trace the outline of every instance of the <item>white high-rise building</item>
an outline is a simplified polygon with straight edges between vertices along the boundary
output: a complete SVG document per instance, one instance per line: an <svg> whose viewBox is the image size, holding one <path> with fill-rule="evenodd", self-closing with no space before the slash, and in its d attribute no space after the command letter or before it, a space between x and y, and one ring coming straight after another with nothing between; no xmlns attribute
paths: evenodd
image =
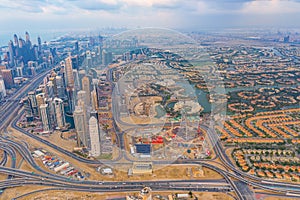
<svg viewBox="0 0 300 200"><path fill-rule="evenodd" d="M65 127L66 124L65 117L64 109L63 100L58 98L54 98L53 103L55 116L56 122L57 127L61 129L61 128Z"/></svg>
<svg viewBox="0 0 300 200"><path fill-rule="evenodd" d="M100 156L101 152L100 145L100 139L99 130L98 121L93 115L89 120L89 132L90 136L91 148L90 152L91 156L97 157Z"/></svg>
<svg viewBox="0 0 300 200"><path fill-rule="evenodd" d="M6 97L6 91L4 81L2 77L0 77L0 91L1 95L0 93L1 97Z"/></svg>
<svg viewBox="0 0 300 200"><path fill-rule="evenodd" d="M79 101L85 102L84 103L84 105L87 106L88 106L88 105L86 101L86 95L87 97L86 91L81 90L77 92L77 105Z"/></svg>
<svg viewBox="0 0 300 200"><path fill-rule="evenodd" d="M49 117L48 104L42 104L40 107L41 116L42 120L43 128L44 132L46 132L50 131L50 122Z"/></svg>
<svg viewBox="0 0 300 200"><path fill-rule="evenodd" d="M86 116L84 112L84 110L82 106L76 106L74 113L73 112L74 122L75 128L79 139L83 145L83 146L88 147L88 138ZM80 142L77 143L80 144Z"/></svg>

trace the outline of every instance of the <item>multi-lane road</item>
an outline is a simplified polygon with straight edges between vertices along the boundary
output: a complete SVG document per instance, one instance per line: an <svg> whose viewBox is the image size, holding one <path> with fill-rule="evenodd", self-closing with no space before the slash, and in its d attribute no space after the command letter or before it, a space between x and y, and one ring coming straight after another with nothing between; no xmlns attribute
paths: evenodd
<svg viewBox="0 0 300 200"><path fill-rule="evenodd" d="M7 174L9 178L6 180L0 181L0 187L2 190L8 188L27 185L37 185L50 186L55 188L59 187L68 190L99 192L126 191L135 191L140 190L142 186L146 185L151 187L154 190L183 190L204 191L227 192L232 190L230 185L222 180L214 180L190 181L183 180L177 181L155 181L117 182L80 181L69 179L65 177L50 173L42 169L34 160L31 155L31 153L26 145L15 141L7 137L8 133L0 137L0 147L4 152L2 161L1 159L0 173ZM17 117L20 110L19 101L22 98L30 91L37 87L48 73L48 71L39 75L33 79L26 85L20 88L17 93L10 97L5 104L1 106L0 129L4 134L8 125ZM13 127L18 130L34 139L47 145L85 164L100 164L101 162L93 160L88 160L78 156L34 135L28 133L16 125L16 120L14 120ZM35 173L16 169L16 152L18 152L26 162L39 173ZM7 162L8 156L11 160L11 165L8 167L3 167Z"/></svg>
<svg viewBox="0 0 300 200"><path fill-rule="evenodd" d="M204 160L178 160L173 164L189 165L194 164L204 166L220 173L225 178L221 180L197 180L193 181L189 180L167 181L160 180L156 181L109 182L89 181L80 181L74 180L45 171L38 165L32 157L27 145L13 140L6 137L0 137L0 147L3 151L3 157L0 163L0 173L7 174L10 179L0 181L0 189L4 189L14 187L26 185L40 185L67 190L98 192L125 191L140 190L143 185L149 186L154 190L181 190L204 191L225 192L234 191L238 199L249 199L253 198L250 190L245 187L250 185L257 188L283 194L287 192L297 195L300 193L300 185L294 184L289 184L273 181L265 181L262 179L245 173L234 167L224 151L218 138L215 132L208 127L201 127L207 130L211 143L215 144L214 149L217 155L221 160L224 168L218 168L214 161ZM18 102L12 100L22 98L30 91L36 88L48 72L44 72L33 79L26 85L25 85L2 106L0 118L0 128L4 133L7 127L13 120L12 127L35 140L59 151L69 157L75 159L83 164L93 164L98 165L103 163L97 160L91 160L80 157L54 144L35 135L28 133L16 125L17 117L22 114ZM37 173L16 169L16 152L18 152L27 163L37 171ZM122 149L124 149L123 134L118 134ZM113 161L104 163L109 165L119 164L120 156L116 163ZM158 162L154 162L154 164L172 164L172 161ZM11 160L11 165L8 167L4 167L9 157ZM125 157L129 162L131 158ZM127 152L122 152L123 157Z"/></svg>
<svg viewBox="0 0 300 200"><path fill-rule="evenodd" d="M1 111L0 112L0 130L4 130L5 127L10 123L12 119L16 117L17 112L20 108L19 101L30 91L35 88L37 88L42 81L44 77L48 74L50 70L46 70L46 71L38 75L32 79L28 83L24 85L15 92L12 96L8 98L4 104L0 107Z"/></svg>

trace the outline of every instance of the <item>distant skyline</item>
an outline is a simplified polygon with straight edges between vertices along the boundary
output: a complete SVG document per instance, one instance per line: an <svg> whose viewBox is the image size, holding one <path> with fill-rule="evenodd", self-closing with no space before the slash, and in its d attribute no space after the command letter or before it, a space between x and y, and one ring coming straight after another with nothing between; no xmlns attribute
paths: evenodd
<svg viewBox="0 0 300 200"><path fill-rule="evenodd" d="M128 28L147 27L161 27L184 30L200 30L204 27L211 28L254 27L275 27L279 28L300 27L300 0L271 0L267 1L261 0L254 1L248 0L209 0L205 1L201 0L87 0L83 1L79 0L28 0L24 1L6 0L1 0L0 8L1 14L0 20L1 26L0 36L10 34L15 32L22 33L27 30L32 33L48 32L49 34L60 31L75 30L87 31L91 30L100 29L104 27L124 27Z"/></svg>

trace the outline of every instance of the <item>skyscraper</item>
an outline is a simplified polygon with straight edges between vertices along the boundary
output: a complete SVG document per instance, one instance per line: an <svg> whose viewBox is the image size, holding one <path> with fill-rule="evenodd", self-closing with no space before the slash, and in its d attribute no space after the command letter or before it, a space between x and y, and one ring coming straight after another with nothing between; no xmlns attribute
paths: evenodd
<svg viewBox="0 0 300 200"><path fill-rule="evenodd" d="M73 75L72 60L70 55L69 57L65 59L65 76L66 86L69 87L73 88L74 86L74 79Z"/></svg>
<svg viewBox="0 0 300 200"><path fill-rule="evenodd" d="M33 115L29 99L30 98L26 97L23 102L25 114L26 116L27 122L32 121L33 121L34 118Z"/></svg>
<svg viewBox="0 0 300 200"><path fill-rule="evenodd" d="M13 43L10 39L10 43L9 41L8 46L9 60L9 66L12 67L15 65L14 59L15 53Z"/></svg>
<svg viewBox="0 0 300 200"><path fill-rule="evenodd" d="M90 154L95 157L101 156L99 155L101 154L100 143L99 128L97 119L93 116L89 118L89 130L91 146Z"/></svg>
<svg viewBox="0 0 300 200"><path fill-rule="evenodd" d="M49 115L48 104L42 104L40 107L42 121L43 127L43 131L45 132L49 132L50 130L50 124Z"/></svg>
<svg viewBox="0 0 300 200"><path fill-rule="evenodd" d="M52 81L48 81L46 85L47 97L52 98L54 97L54 85Z"/></svg>
<svg viewBox="0 0 300 200"><path fill-rule="evenodd" d="M64 109L63 100L58 98L54 98L53 103L55 116L56 122L56 126L61 129L61 128L65 127L66 124L65 117Z"/></svg>
<svg viewBox="0 0 300 200"><path fill-rule="evenodd" d="M6 98L6 91L4 81L1 75L0 78L0 99L4 98L5 96Z"/></svg>
<svg viewBox="0 0 300 200"><path fill-rule="evenodd" d="M66 98L65 97L65 90L62 77L60 76L56 76L55 79L55 83L57 92L57 96L62 99Z"/></svg>
<svg viewBox="0 0 300 200"><path fill-rule="evenodd" d="M26 30L25 37L25 43L27 48L30 49L31 47L31 43L29 34Z"/></svg>
<svg viewBox="0 0 300 200"><path fill-rule="evenodd" d="M41 119L41 114L40 107L41 105L46 103L45 100L45 94L44 93L40 93L36 95L36 98L38 110L38 114Z"/></svg>
<svg viewBox="0 0 300 200"><path fill-rule="evenodd" d="M81 146L81 144L86 147L88 146L88 142L87 135L88 135L87 130L87 126L86 119L83 108L80 106L76 106L75 110L73 114L74 119L74 123L78 138L78 145Z"/></svg>
<svg viewBox="0 0 300 200"><path fill-rule="evenodd" d="M79 42L77 40L74 45L74 49L76 54L79 53Z"/></svg>
<svg viewBox="0 0 300 200"><path fill-rule="evenodd" d="M19 38L19 48L23 48L25 45L25 40L20 37Z"/></svg>
<svg viewBox="0 0 300 200"><path fill-rule="evenodd" d="M108 52L104 50L102 52L102 64L105 66L109 65L112 61L112 52Z"/></svg>
<svg viewBox="0 0 300 200"><path fill-rule="evenodd" d="M47 106L48 104L49 121L51 125L51 128L55 123L56 122L55 115L53 102L53 98L47 98L46 101Z"/></svg>
<svg viewBox="0 0 300 200"><path fill-rule="evenodd" d="M98 101L96 87L94 84L94 88L92 92L91 93L92 108L93 111L96 111L98 108Z"/></svg>
<svg viewBox="0 0 300 200"><path fill-rule="evenodd" d="M40 55L42 48L41 39L39 35L37 39L38 43L38 52Z"/></svg>
<svg viewBox="0 0 300 200"><path fill-rule="evenodd" d="M81 90L77 92L77 102L81 101L84 102L84 106L87 106L86 97L87 95L85 91Z"/></svg>
<svg viewBox="0 0 300 200"><path fill-rule="evenodd" d="M81 87L78 71L75 69L73 69L74 84L74 87L76 91L80 90L81 88Z"/></svg>
<svg viewBox="0 0 300 200"><path fill-rule="evenodd" d="M3 69L5 70L1 70L3 79L5 84L5 87L8 89L10 89L14 87L14 82L12 72L10 69Z"/></svg>
<svg viewBox="0 0 300 200"><path fill-rule="evenodd" d="M17 49L19 46L19 40L17 35L15 33L14 36L14 45Z"/></svg>
<svg viewBox="0 0 300 200"><path fill-rule="evenodd" d="M75 108L76 98L76 94L74 88L68 87L66 89L68 102L69 110L70 113L74 113L73 112Z"/></svg>
<svg viewBox="0 0 300 200"><path fill-rule="evenodd" d="M86 51L86 63L88 68L91 68L92 66L92 56L90 51Z"/></svg>
<svg viewBox="0 0 300 200"><path fill-rule="evenodd" d="M91 99L90 82L89 78L88 76L84 76L82 80L82 90L86 92L85 101L87 107L91 106L90 105Z"/></svg>
<svg viewBox="0 0 300 200"><path fill-rule="evenodd" d="M17 67L16 66L17 75L18 77L22 77L23 75L23 67L21 66Z"/></svg>
<svg viewBox="0 0 300 200"><path fill-rule="evenodd" d="M32 91L28 93L28 96L30 104L32 111L32 112L36 117L38 114L38 106L36 96L34 92Z"/></svg>
<svg viewBox="0 0 300 200"><path fill-rule="evenodd" d="M73 56L71 57L72 63L72 68L74 69L79 70L79 66L80 68L79 63L79 59L78 55Z"/></svg>

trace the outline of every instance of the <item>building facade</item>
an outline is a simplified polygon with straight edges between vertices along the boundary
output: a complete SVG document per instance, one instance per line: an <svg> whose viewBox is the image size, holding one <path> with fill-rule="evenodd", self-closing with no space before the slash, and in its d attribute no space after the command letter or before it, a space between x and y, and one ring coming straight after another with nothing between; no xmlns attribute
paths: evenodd
<svg viewBox="0 0 300 200"><path fill-rule="evenodd" d="M101 155L100 138L99 130L98 121L93 115L89 120L89 132L90 136L91 148L90 152L91 156L97 157Z"/></svg>

